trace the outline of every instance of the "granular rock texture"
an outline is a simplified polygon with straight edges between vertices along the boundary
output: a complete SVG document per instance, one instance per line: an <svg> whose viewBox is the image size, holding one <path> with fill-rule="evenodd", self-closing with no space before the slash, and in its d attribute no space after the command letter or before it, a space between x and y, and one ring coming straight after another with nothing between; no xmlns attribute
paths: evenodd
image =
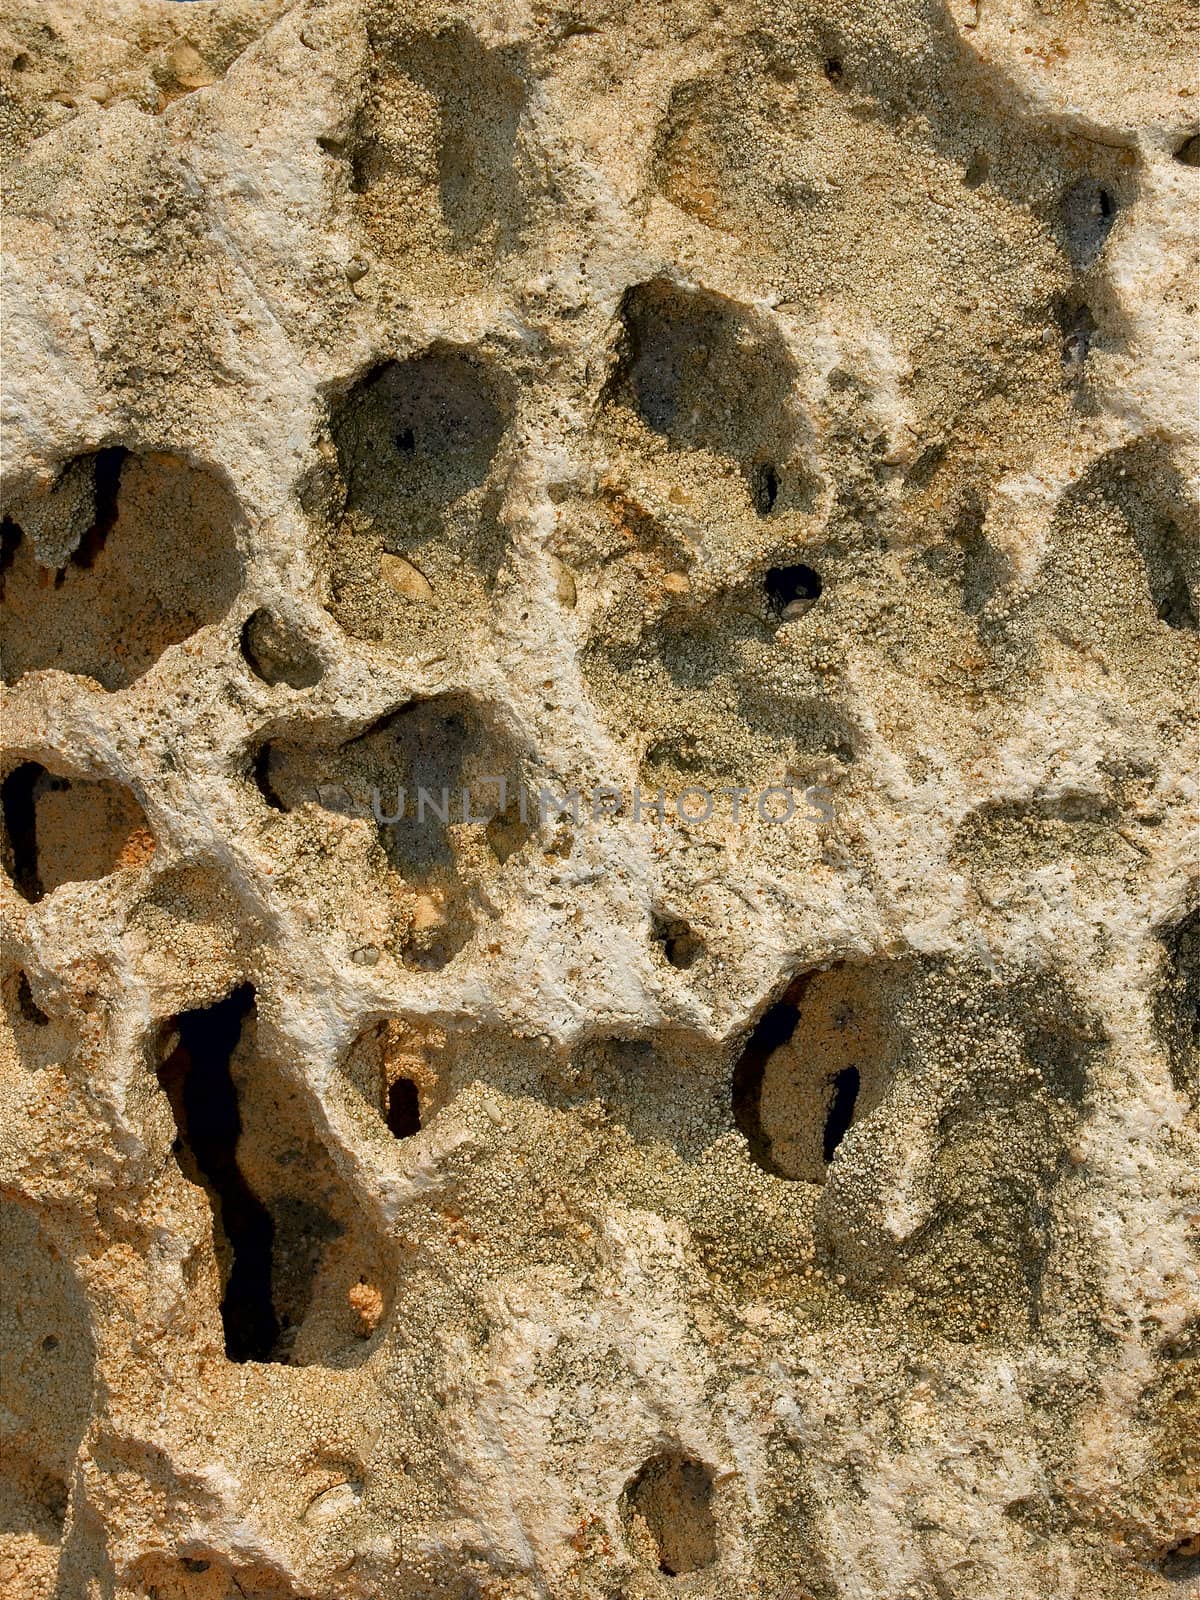
<svg viewBox="0 0 1200 1600"><path fill-rule="evenodd" d="M6 223L2 605L0 1211L0 1593L11 1600L1180 1600L1200 1593L1200 883L1197 876L1196 218L1200 157L1191 0L479 0L0 0Z"/></svg>

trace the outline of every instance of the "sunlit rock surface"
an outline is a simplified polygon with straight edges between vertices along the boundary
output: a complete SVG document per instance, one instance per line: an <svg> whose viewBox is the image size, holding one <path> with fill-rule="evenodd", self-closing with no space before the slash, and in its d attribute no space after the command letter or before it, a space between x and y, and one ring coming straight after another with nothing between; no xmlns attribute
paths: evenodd
<svg viewBox="0 0 1200 1600"><path fill-rule="evenodd" d="M5 210L0 993L0 1594L19 1600L1170 1600L1200 1594L1200 1297L1197 1279L1200 884L1197 879L1196 217L1200 183L1193 7L1182 0L863 0L434 5L373 0L0 0Z"/></svg>

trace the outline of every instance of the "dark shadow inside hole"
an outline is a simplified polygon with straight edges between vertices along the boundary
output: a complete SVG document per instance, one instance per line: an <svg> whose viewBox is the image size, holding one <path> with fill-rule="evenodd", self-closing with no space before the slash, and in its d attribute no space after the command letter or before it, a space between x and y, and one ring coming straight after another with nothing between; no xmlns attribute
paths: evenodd
<svg viewBox="0 0 1200 1600"><path fill-rule="evenodd" d="M39 1027L48 1025L50 1019L35 1002L27 975L22 971L18 978L17 997L18 1009L25 1020Z"/></svg>
<svg viewBox="0 0 1200 1600"><path fill-rule="evenodd" d="M266 741L255 754L252 766L253 781L264 799L271 808L281 812L287 809L272 785L270 775L272 752L271 741Z"/></svg>
<svg viewBox="0 0 1200 1600"><path fill-rule="evenodd" d="M746 1139L754 1162L764 1170L777 1176L785 1176L772 1158L770 1141L762 1125L761 1100L766 1065L773 1052L789 1042L795 1032L799 1019L799 1008L786 996L767 1010L754 1029L737 1062L732 1079L732 1106L735 1122Z"/></svg>
<svg viewBox="0 0 1200 1600"><path fill-rule="evenodd" d="M6 865L16 887L25 899L34 903L42 898L43 891L38 868L36 829L36 801L39 787L48 776L46 769L38 762L24 762L9 773L0 786L0 809L2 813L7 845Z"/></svg>
<svg viewBox="0 0 1200 1600"><path fill-rule="evenodd" d="M1182 164L1192 167L1200 167L1200 134L1190 136L1174 151L1174 159Z"/></svg>
<svg viewBox="0 0 1200 1600"><path fill-rule="evenodd" d="M783 621L804 614L820 597L823 587L819 574L811 567L803 563L769 568L765 575L764 585L770 610Z"/></svg>
<svg viewBox="0 0 1200 1600"><path fill-rule="evenodd" d="M1200 1529L1187 1534L1167 1548L1155 1563L1166 1577L1174 1583L1200 1578Z"/></svg>
<svg viewBox="0 0 1200 1600"><path fill-rule="evenodd" d="M0 599L3 598L4 589L3 578L14 562L23 536L23 530L16 522L9 518L4 518L0 523Z"/></svg>
<svg viewBox="0 0 1200 1600"><path fill-rule="evenodd" d="M244 984L217 1005L181 1014L175 1022L176 1043L158 1068L158 1078L169 1099L178 1131L177 1154L183 1174L206 1190L213 1210L214 1232L222 1237L227 1254L221 1311L227 1357L235 1362L272 1360L281 1329L272 1296L272 1254L274 1226L270 1213L247 1184L236 1159L241 1123L237 1092L231 1072L231 1060L255 1001L254 987Z"/></svg>
<svg viewBox="0 0 1200 1600"><path fill-rule="evenodd" d="M767 515L772 511L778 499L779 487L779 477L776 469L771 463L763 463L754 467L751 476L751 494L755 510L760 515Z"/></svg>
<svg viewBox="0 0 1200 1600"><path fill-rule="evenodd" d="M94 468L95 498L94 519L70 558L73 565L86 570L92 568L117 520L121 472L129 452L121 447L109 447L96 453Z"/></svg>
<svg viewBox="0 0 1200 1600"><path fill-rule="evenodd" d="M419 1132L421 1127L418 1094L415 1083L411 1079L399 1077L389 1085L387 1090L386 1123L391 1133L397 1138L407 1138Z"/></svg>
<svg viewBox="0 0 1200 1600"><path fill-rule="evenodd" d="M653 937L662 947L665 957L669 964L680 970L686 970L695 964L704 953L704 944L685 919L655 916L653 923Z"/></svg>
<svg viewBox="0 0 1200 1600"><path fill-rule="evenodd" d="M740 463L751 495L763 492L767 485L761 464L773 461L780 449L779 425L787 417L794 376L793 362L776 328L761 323L751 308L705 290L688 290L660 278L630 288L623 297L620 311L623 333L620 359L605 390L606 399L630 408L649 429L677 448L707 450Z"/></svg>
<svg viewBox="0 0 1200 1600"><path fill-rule="evenodd" d="M0 635L5 681L15 682L28 672L52 669L88 676L110 691L126 686L147 671L166 650L223 615L241 584L242 568L237 532L243 517L221 475L165 451L133 452L113 446L66 462L53 483L12 508L24 531L6 577Z"/></svg>
<svg viewBox="0 0 1200 1600"><path fill-rule="evenodd" d="M829 82L836 85L842 81L844 74L844 66L840 58L832 57L825 61L823 69L825 75Z"/></svg>
<svg viewBox="0 0 1200 1600"><path fill-rule="evenodd" d="M839 1071L833 1081L833 1094L826 1119L823 1137L823 1160L828 1164L852 1124L860 1086L860 1072L852 1066Z"/></svg>

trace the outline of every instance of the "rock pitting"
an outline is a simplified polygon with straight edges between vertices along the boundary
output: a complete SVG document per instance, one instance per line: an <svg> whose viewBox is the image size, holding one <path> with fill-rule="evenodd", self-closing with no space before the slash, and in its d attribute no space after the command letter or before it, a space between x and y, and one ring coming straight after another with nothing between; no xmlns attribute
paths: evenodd
<svg viewBox="0 0 1200 1600"><path fill-rule="evenodd" d="M1184 0L940 0L437 6L377 0L1 0L6 223L1 593L0 1593L15 1600L1061 1600L1181 1600L1200 1591L1200 875L1197 871L1196 33Z"/></svg>

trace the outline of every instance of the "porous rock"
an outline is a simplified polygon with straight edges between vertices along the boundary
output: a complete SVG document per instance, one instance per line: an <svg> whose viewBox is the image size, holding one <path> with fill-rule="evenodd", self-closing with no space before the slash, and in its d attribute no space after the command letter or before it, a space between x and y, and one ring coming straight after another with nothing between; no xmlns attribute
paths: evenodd
<svg viewBox="0 0 1200 1600"><path fill-rule="evenodd" d="M1179 1600L1200 1586L1197 739L1195 15L1187 0L582 0L435 5L423 0L0 0L5 265L0 1137L0 1590L13 1600L648 1600L669 1595L787 1600Z"/></svg>

